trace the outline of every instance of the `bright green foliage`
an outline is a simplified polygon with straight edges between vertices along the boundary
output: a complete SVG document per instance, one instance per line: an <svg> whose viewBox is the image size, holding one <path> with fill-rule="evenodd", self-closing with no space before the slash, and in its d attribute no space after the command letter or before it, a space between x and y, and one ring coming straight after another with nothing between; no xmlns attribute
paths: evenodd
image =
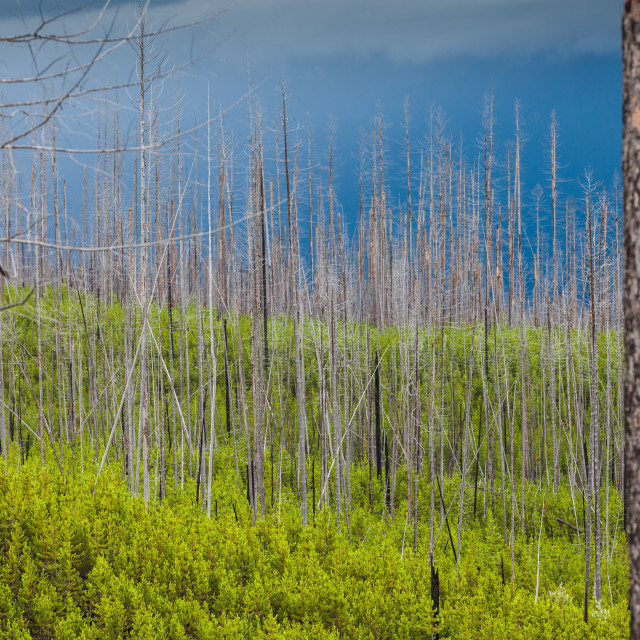
<svg viewBox="0 0 640 640"><path fill-rule="evenodd" d="M215 423L202 408L209 372L198 370L198 320L207 327L209 309L174 309L173 322L178 354L171 358L167 308L150 310L150 330L161 346L152 356L149 414L151 437L149 472L152 497L147 507L135 494L141 479L140 464L128 478L123 424L112 427L128 373L125 367L126 314L137 319L137 311L62 288L60 310L54 290L43 289L41 309L67 329L57 337L54 322L43 322L43 343L61 342L61 352L45 351L43 363L44 414L51 431L45 445L45 470L39 466L37 337L29 310L4 314L6 335L19 347L5 362L5 400L12 408L13 426L0 473L0 638L431 638L437 629L441 638L625 638L628 626L626 545L622 524L619 394L620 335L614 331L598 336L598 361L603 419L600 518L602 529L602 604L589 603L589 624L583 622L585 531L584 437L591 419L587 332L526 328L524 332L528 386L529 463L523 484L520 329L493 325L485 350L483 327L477 326L471 367L472 327L420 328L418 340L405 328L377 329L350 323L338 326L338 339L355 377L337 380L339 394L354 392L349 407L339 407L344 424L350 419L350 507L336 527L334 474L320 501L322 479L318 405L320 369L330 386L327 326L307 319L303 329L308 426L307 487L309 526L302 526L299 504L296 393L292 322L286 317L269 319L271 374L264 468L266 518L254 523L246 499L247 445L239 405L239 345L235 317L227 323L231 407L235 406L236 450L227 428L221 321L215 320L218 359ZM370 468L373 356L377 351L380 364L380 403L384 440L398 446L392 509L385 506L385 481ZM416 481L402 449L410 390L417 390L424 455L418 481L415 555L413 513L407 514L408 483ZM218 448L202 457L212 468L211 520L203 512L204 487L195 490L198 432L216 430ZM542 403L543 375L555 376L560 482L554 494L550 396ZM250 317L240 319L249 426L253 423ZM462 517L461 558L456 562L463 434L468 407L470 444ZM430 486L427 443L432 401L436 412L436 470L442 482L444 511L438 490ZM440 573L440 611L437 620L432 613L429 522L432 489L434 493L433 561ZM170 416L178 406L189 424L193 453L185 445L179 420L174 438ZM485 433L485 394L503 428L494 425L490 448ZM165 443L166 496L160 501L160 442ZM138 384L134 383L129 426L138 424ZM511 574L511 510L514 514L514 578ZM422 373L416 385L406 376L415 366ZM109 461L98 479L96 466L103 456ZM205 330L201 347L208 355L210 335ZM541 367L541 349L554 366ZM108 454L104 446L112 428L114 437ZM71 370L76 404L72 415ZM434 361L436 386L429 388ZM502 412L493 402L502 397Z"/></svg>
<svg viewBox="0 0 640 640"><path fill-rule="evenodd" d="M370 512L366 492L354 496L350 535L344 528L339 533L327 509L317 514L315 524L303 528L295 504L282 510L280 524L260 520L254 528L248 507L236 489L217 483L217 517L209 519L194 502L194 487L189 485L180 497L145 508L141 500L131 497L116 473L107 472L95 486L93 474L71 483L57 472L40 471L33 460L18 472L12 469L0 476L0 637L7 638L284 638L431 638L437 624L441 638L623 638L627 629L625 552L620 539L612 547L602 609L593 608L588 626L582 620L583 546L553 519L556 514L566 517L572 500L564 489L546 507L541 547L540 596L534 604L537 536L517 540L514 591L510 580L510 551L490 510L464 532L462 557L457 571L445 531L438 537L433 559L440 571L442 604L438 623L434 620L431 607L427 525L420 521L418 554L413 555L405 525L406 501L398 506L395 522ZM455 478L444 487L447 503L455 496ZM531 500L531 517L539 528L536 501ZM354 469L354 483L363 471Z"/></svg>

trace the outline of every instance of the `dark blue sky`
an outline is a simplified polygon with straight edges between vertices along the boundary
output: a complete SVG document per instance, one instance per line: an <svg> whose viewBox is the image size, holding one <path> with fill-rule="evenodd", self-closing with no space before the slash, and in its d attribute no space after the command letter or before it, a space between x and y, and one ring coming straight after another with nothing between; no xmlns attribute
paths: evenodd
<svg viewBox="0 0 640 640"><path fill-rule="evenodd" d="M552 109L556 111L560 143L559 154L564 195L580 196L578 181L590 166L596 179L609 186L620 165L621 113L620 0L322 0L240 0L222 14L208 34L223 41L206 65L198 64L184 88L195 96L190 105L203 104L205 93L197 76L210 80L212 93L224 106L246 91L248 62L256 96L264 103L265 122L274 121L280 110L279 86L284 77L290 96L289 115L294 124L311 125L314 146L322 163L328 163L329 118L334 121L337 170L337 194L348 218L357 208L357 177L360 130L369 133L374 117L381 112L387 125L388 160L399 167L404 164L403 99L410 101L412 143L416 152L428 131L428 114L431 107L442 108L450 135L457 140L461 134L470 161L479 150L477 140L482 132L482 111L486 93L494 86L496 149L498 161L506 142L514 138L514 102L521 104L521 127L526 143L523 156L524 197L538 183L548 186L548 134ZM246 107L240 106L226 119L239 135L246 135ZM195 16L204 4L194 0L183 3L169 3L161 10L168 15L181 8ZM306 130L299 135L306 144Z"/></svg>
<svg viewBox="0 0 640 640"><path fill-rule="evenodd" d="M482 132L482 110L486 93L494 86L496 150L498 163L508 141L514 138L514 101L519 100L524 139L523 168L525 198L537 182L548 188L548 134L551 111L555 109L559 134L561 194L580 197L578 181L590 166L596 179L609 186L620 165L621 129L621 85L620 22L623 0L342 0L237 0L233 3L204 0L150 0L151 25L184 23L219 13L214 21L158 39L154 46L171 67L215 48L208 56L176 74L182 96L182 115L185 123L206 119L207 88L211 94L213 111L228 108L247 92L250 66L254 101L262 103L265 124L273 126L280 113L279 86L284 78L288 88L291 126L310 124L316 158L325 167L328 161L329 120L334 122L337 196L349 219L357 209L359 130L370 131L374 117L381 112L385 120L390 187L393 193L393 167L403 165L403 99L410 99L412 145L416 153L428 130L429 108L441 107L451 136L457 141L461 134L469 162L479 150L477 140ZM0 31L13 32L34 20L34 2L4 0L0 5ZM136 53L127 45L114 53L101 68L99 79L135 77ZM138 0L112 0L102 24L115 20L115 30L121 33L135 24ZM242 100L226 114L226 124L240 149L248 137L247 100ZM65 20L65 29L88 23L100 2ZM176 92L175 84L166 84L161 99L168 107L167 124L171 121ZM18 60L5 61L2 74L20 75ZM83 130L82 115L73 114L68 131ZM70 3L42 0L45 13ZM306 130L293 134L306 144ZM135 97L120 96L123 103L135 103Z"/></svg>

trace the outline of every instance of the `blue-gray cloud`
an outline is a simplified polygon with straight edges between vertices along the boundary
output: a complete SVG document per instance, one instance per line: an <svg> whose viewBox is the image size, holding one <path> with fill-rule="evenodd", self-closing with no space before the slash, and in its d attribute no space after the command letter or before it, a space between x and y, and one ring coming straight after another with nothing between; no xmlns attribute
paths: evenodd
<svg viewBox="0 0 640 640"><path fill-rule="evenodd" d="M516 56L537 54L568 55L612 53L620 48L620 22L623 0L271 0L238 0L227 8L218 25L219 34L233 34L228 46L233 50L276 61L284 61L302 56L352 55L360 56L382 55L393 61L421 63L461 56ZM206 11L224 10L225 2L201 0L183 0L155 8L158 14L179 11L180 15L203 15Z"/></svg>
<svg viewBox="0 0 640 640"><path fill-rule="evenodd" d="M187 22L220 13L218 20L206 30L207 38L226 40L222 53L228 61L238 60L243 66L248 58L278 65L305 57L345 55L360 56L380 55L391 61L401 63L422 63L458 57L526 56L534 54L570 55L611 53L620 49L620 18L623 0L150 0L150 11L157 24ZM99 0L1 0L0 5L0 33L5 34L20 26L36 24L39 7L49 16L72 7L86 7L65 21L65 26L86 24L105 2ZM134 23L140 0L111 0L105 23L117 12L117 20L123 28ZM177 46L186 43L192 34L176 32L174 41Z"/></svg>

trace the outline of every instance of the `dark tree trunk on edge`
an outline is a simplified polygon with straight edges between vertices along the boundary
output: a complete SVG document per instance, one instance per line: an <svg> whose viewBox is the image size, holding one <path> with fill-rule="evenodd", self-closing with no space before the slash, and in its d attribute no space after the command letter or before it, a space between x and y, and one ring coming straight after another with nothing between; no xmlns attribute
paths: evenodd
<svg viewBox="0 0 640 640"><path fill-rule="evenodd" d="M629 590L629 606L631 614L630 639L640 639L640 143L640 0L626 0L623 18L623 148L622 166L624 195L623 241L624 275L623 311L624 315L625 367L625 496L630 575Z"/></svg>

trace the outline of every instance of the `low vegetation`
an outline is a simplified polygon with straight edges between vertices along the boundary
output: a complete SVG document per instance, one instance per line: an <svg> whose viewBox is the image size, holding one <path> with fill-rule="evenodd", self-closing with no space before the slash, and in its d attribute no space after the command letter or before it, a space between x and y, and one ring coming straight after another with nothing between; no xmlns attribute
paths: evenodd
<svg viewBox="0 0 640 640"><path fill-rule="evenodd" d="M334 194L333 134L321 164L311 133L290 127L286 90L282 88L282 112L272 122L251 102L247 144L235 141L220 117L185 130L178 100L170 134L162 124L162 70L150 71L146 5L140 4L140 19L122 43L133 43L139 57L135 125L127 123L115 89L97 108L97 146L80 176L63 161L57 143L59 103L44 98L45 114L30 127L5 115L0 143L3 241L0 250L0 636L10 638L342 637L357 638L624 638L629 625L624 490L622 280L619 188L605 188L587 171L578 202L559 191L556 122L551 116L545 184L523 196L520 107L514 108L514 141L500 147L493 135L493 96L486 97L479 154L471 159L434 109L419 133L406 105L401 167L391 161L382 115L361 138L359 211L343 211ZM124 144L126 127L137 131L135 145Z"/></svg>

